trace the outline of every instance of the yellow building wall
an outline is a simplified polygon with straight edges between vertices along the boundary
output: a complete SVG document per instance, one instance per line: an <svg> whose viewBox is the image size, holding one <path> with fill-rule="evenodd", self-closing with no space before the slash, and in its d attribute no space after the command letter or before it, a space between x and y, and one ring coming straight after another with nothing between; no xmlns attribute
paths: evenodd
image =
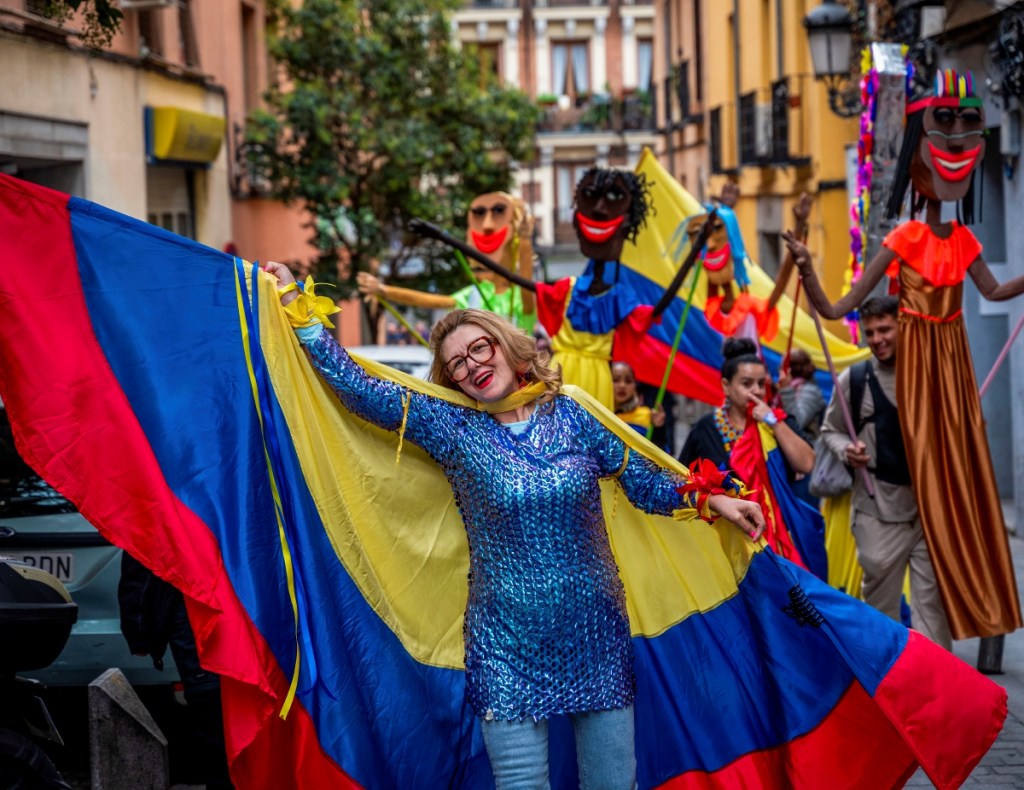
<svg viewBox="0 0 1024 790"><path fill-rule="evenodd" d="M849 210L846 188L846 146L857 141L859 119L842 119L829 110L826 86L814 80L806 33L801 21L817 0L731 0L712 2L702 1L701 5L704 34L704 109L706 130L711 109L721 107L721 166L728 172L708 175L708 195L718 195L725 181L737 181L742 191L736 211L748 252L756 258L758 233L758 197L771 196L783 198L783 225L788 228L792 222L791 208L805 189L813 196L809 243L828 294L835 300L842 292L849 252ZM770 103L772 82L782 76L788 77L790 101L789 122L789 150L791 158L809 160L804 166L739 166L737 131L738 116L733 37L734 17L739 23L738 94L755 93L757 103ZM689 175L710 171L710 146L696 146L675 151L676 171ZM673 3L672 13L679 21L693 18L694 0ZM779 74L778 10L782 12L781 72ZM846 327L840 322L832 322L830 328L843 336ZM688 183L689 190L697 195L698 190Z"/></svg>

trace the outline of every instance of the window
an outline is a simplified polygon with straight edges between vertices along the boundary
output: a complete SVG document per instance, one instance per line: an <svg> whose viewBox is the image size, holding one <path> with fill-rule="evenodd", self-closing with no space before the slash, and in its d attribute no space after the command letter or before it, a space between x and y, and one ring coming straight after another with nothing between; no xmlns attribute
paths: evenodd
<svg viewBox="0 0 1024 790"><path fill-rule="evenodd" d="M576 186L586 171L595 165L591 162L587 163L564 163L556 164L555 224L555 243L571 243L576 241L576 233L572 226L574 210L573 208Z"/></svg>
<svg viewBox="0 0 1024 790"><path fill-rule="evenodd" d="M244 107L247 113L258 106L260 89L258 81L256 12L252 7L243 4L241 10L242 33L241 37L242 49L242 71Z"/></svg>
<svg viewBox="0 0 1024 790"><path fill-rule="evenodd" d="M637 43L637 91L649 91L651 87L652 77L653 51L653 42L649 39L640 39Z"/></svg>
<svg viewBox="0 0 1024 790"><path fill-rule="evenodd" d="M75 513L75 507L37 475L23 460L16 450L10 424L4 407L0 403L0 518L14 518L59 513Z"/></svg>
<svg viewBox="0 0 1024 790"><path fill-rule="evenodd" d="M144 57L149 54L162 55L163 51L158 11L154 10L138 10L140 56Z"/></svg>
<svg viewBox="0 0 1024 790"><path fill-rule="evenodd" d="M479 71L480 89L485 88L489 85L500 85L502 80L501 45L497 42L480 42L470 46L475 55Z"/></svg>
<svg viewBox="0 0 1024 790"><path fill-rule="evenodd" d="M189 0L179 0L178 14L179 30L179 52L180 62L186 66L198 68L200 64L198 47Z"/></svg>
<svg viewBox="0 0 1024 790"><path fill-rule="evenodd" d="M684 60L677 66L676 81L676 92L680 109L681 120L687 120L690 116L690 60Z"/></svg>
<svg viewBox="0 0 1024 790"><path fill-rule="evenodd" d="M756 119L755 94L751 92L740 96L739 103L739 128L740 136L739 143L740 147L739 156L740 164L751 164L757 161L756 136Z"/></svg>
<svg viewBox="0 0 1024 790"><path fill-rule="evenodd" d="M591 91L588 47L586 43L578 42L562 42L552 44L552 85L554 94L569 96L575 103L588 97Z"/></svg>
<svg viewBox="0 0 1024 790"><path fill-rule="evenodd" d="M772 161L777 163L786 162L789 158L788 144L789 140L789 107L788 80L784 78L772 83L771 91Z"/></svg>
<svg viewBox="0 0 1024 790"><path fill-rule="evenodd" d="M778 273L780 266L782 246L782 239L780 234L776 232L763 232L758 233L759 241L759 251L758 264L767 274L774 278Z"/></svg>
<svg viewBox="0 0 1024 790"><path fill-rule="evenodd" d="M722 107L717 107L710 111L709 125L710 151L711 169L712 173L719 173L723 172L722 161Z"/></svg>

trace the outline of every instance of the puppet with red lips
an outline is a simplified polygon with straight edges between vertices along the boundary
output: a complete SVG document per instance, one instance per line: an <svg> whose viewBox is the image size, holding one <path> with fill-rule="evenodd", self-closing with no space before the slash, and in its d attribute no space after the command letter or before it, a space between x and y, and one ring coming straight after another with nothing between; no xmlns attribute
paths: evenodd
<svg viewBox="0 0 1024 790"><path fill-rule="evenodd" d="M621 269L620 256L625 240L633 241L645 223L648 210L648 189L645 175L623 170L592 168L584 174L576 188L574 223L581 249L590 258L581 276L564 278L551 284L536 282L500 266L477 250L454 239L437 227L418 219L409 224L412 230L441 240L536 295L538 319L550 336L554 363L562 367L563 381L583 388L608 408L615 408L610 366L614 342L616 358L632 362L635 354L642 354L646 333L669 306L682 283L684 274L712 229L713 216L704 223L686 261L653 306L645 304Z"/></svg>
<svg viewBox="0 0 1024 790"><path fill-rule="evenodd" d="M360 292L368 296L379 296L395 303L423 308L444 310L472 308L487 309L504 316L517 326L531 332L537 317L533 292L522 289L478 263L471 260L472 271L478 282L449 295L434 294L385 284L377 277L367 272L358 272L357 279ZM468 224L466 242L476 250L528 278L532 277L533 261L532 237L533 219L524 202L504 192L491 192L474 197L467 212Z"/></svg>
<svg viewBox="0 0 1024 790"><path fill-rule="evenodd" d="M650 309L627 283L620 280L620 257L624 241L634 239L645 223L648 210L646 178L632 172L613 169L592 168L585 173L577 185L573 222L581 251L589 260L581 276L564 278L553 283L537 283L538 319L550 335L554 363L562 366L564 381L583 387L609 408L614 409L614 395L610 367L615 331L630 321L638 331L645 332L650 322Z"/></svg>
<svg viewBox="0 0 1024 790"><path fill-rule="evenodd" d="M988 637L1006 633L1022 626L1016 583L962 313L963 281L969 273L980 293L989 300L1005 300L1024 292L1024 276L1000 285L983 259L981 244L961 221L941 221L942 202L958 201L958 217L973 222L973 177L986 149L983 101L973 93L973 77L950 70L938 73L932 94L908 101L904 139L888 209L890 217L898 216L909 188L912 217L924 212L924 220L912 219L897 226L847 295L832 305L815 274L808 249L789 234L785 235L812 302L826 318L839 318L862 302L886 273L899 294L900 313L896 376L898 411L921 521L954 638Z"/></svg>
<svg viewBox="0 0 1024 790"><path fill-rule="evenodd" d="M762 337L770 342L777 334L779 319L775 304L783 289L777 288L770 302L756 297L748 292L749 279L745 266L753 264L747 255L736 217L731 207L722 203L717 210L717 219L701 255L702 266L706 274L707 290L704 313L709 325L727 337L738 335L748 337L758 343ZM686 232L692 241L709 214L703 212L686 220Z"/></svg>

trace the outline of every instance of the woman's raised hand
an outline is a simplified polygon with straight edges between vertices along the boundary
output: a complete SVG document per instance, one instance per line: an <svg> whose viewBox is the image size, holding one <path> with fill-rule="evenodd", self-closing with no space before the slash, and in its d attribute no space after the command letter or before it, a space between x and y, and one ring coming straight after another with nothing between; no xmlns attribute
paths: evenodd
<svg viewBox="0 0 1024 790"><path fill-rule="evenodd" d="M761 507L758 503L736 498L724 494L712 495L708 500L711 509L743 531L753 541L757 541L762 535L765 529L765 522Z"/></svg>
<svg viewBox="0 0 1024 790"><path fill-rule="evenodd" d="M284 264L272 261L269 261L261 268L266 272L277 279L279 290L284 288L296 282L296 279L290 269ZM281 295L281 301L285 306L298 297L298 293L296 289L293 289Z"/></svg>

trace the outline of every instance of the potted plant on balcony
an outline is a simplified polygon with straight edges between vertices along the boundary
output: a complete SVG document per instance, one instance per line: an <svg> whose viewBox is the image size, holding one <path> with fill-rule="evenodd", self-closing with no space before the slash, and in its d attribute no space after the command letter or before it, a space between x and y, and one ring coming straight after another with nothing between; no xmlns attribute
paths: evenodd
<svg viewBox="0 0 1024 790"><path fill-rule="evenodd" d="M547 92L537 94L536 103L542 108L547 109L556 105L558 101L558 97L553 93Z"/></svg>

